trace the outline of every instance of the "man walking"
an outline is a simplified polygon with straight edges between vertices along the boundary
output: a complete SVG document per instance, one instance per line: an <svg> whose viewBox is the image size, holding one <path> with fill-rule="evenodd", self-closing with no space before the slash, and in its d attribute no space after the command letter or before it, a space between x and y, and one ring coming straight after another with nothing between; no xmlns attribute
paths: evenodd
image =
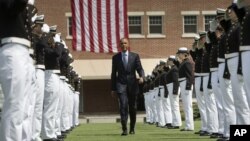
<svg viewBox="0 0 250 141"><path fill-rule="evenodd" d="M127 128L128 112L129 110L130 120L130 129L129 133L131 134L135 134L134 127L135 129L136 117L136 112L137 106L136 102L137 100L137 96L139 92L139 88L136 77L136 70L140 77L139 80L139 84L143 83L144 73L144 71L141 64L140 59L138 54L131 52L128 51L129 46L129 42L127 38L122 38L120 41L121 52L113 56L112 61L112 71L111 75L112 89L111 94L113 98L117 93L117 95L119 100L121 121L122 129L123 130L121 135L124 136L128 135Z"/></svg>

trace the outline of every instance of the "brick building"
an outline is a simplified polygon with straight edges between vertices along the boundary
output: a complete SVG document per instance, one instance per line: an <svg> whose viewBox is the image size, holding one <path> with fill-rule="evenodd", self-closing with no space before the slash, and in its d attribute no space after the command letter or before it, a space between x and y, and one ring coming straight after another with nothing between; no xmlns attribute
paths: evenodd
<svg viewBox="0 0 250 141"><path fill-rule="evenodd" d="M129 34L131 50L139 54L142 60L142 64L147 74L150 73L155 64L161 59L165 60L167 56L176 53L177 48L184 46L190 48L192 44L194 35L199 31L203 31L207 29L209 20L213 19L216 13L216 8L225 8L230 5L231 0L127 0L129 29ZM99 54L87 52L77 52L70 49L75 59L74 66L76 71L82 76L83 80L82 82L83 86L81 93L81 111L86 113L113 112L118 112L117 101L110 97L110 84L111 62L112 54ZM35 4L41 14L45 14L45 21L50 25L58 25L58 31L61 32L63 37L70 48L71 45L71 13L70 0L36 0Z"/></svg>

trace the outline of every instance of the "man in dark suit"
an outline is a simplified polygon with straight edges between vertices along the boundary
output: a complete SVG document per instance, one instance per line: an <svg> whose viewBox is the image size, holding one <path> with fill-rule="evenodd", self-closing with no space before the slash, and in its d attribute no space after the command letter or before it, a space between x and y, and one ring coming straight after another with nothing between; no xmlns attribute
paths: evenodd
<svg viewBox="0 0 250 141"><path fill-rule="evenodd" d="M112 75L111 73L112 90L111 94L113 98L117 94L119 100L121 121L122 129L123 131L121 135L124 136L128 135L127 128L128 112L129 110L130 120L130 129L129 133L131 134L135 134L134 127L135 129L136 117L136 112L137 106L136 102L137 100L137 96L139 92L139 88L138 83L136 76L136 70L139 75L139 84L143 83L144 73L139 56L138 54L131 52L128 51L129 46L129 42L127 38L122 38L120 41L121 52L113 56L112 61Z"/></svg>

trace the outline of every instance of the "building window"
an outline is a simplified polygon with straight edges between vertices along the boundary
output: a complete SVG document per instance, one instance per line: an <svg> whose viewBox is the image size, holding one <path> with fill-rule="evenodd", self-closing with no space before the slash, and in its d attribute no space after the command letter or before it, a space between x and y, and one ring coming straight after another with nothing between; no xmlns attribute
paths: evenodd
<svg viewBox="0 0 250 141"><path fill-rule="evenodd" d="M142 21L141 23L142 19L141 16L129 16L129 34L142 34Z"/></svg>
<svg viewBox="0 0 250 141"><path fill-rule="evenodd" d="M149 34L162 34L162 16L149 16Z"/></svg>
<svg viewBox="0 0 250 141"><path fill-rule="evenodd" d="M190 16L184 16L184 33L197 33L197 16L193 16L189 15Z"/></svg>
<svg viewBox="0 0 250 141"><path fill-rule="evenodd" d="M205 20L204 23L205 31L208 31L209 29L209 22L213 20L213 18L214 20L216 16L214 15L206 15L204 16Z"/></svg>
<svg viewBox="0 0 250 141"><path fill-rule="evenodd" d="M72 36L72 17L67 17L67 32L68 36Z"/></svg>

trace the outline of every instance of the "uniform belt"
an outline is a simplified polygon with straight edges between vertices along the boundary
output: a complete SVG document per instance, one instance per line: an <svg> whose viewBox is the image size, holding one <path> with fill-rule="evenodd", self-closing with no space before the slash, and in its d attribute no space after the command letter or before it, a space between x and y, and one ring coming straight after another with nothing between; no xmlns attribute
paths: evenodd
<svg viewBox="0 0 250 141"><path fill-rule="evenodd" d="M216 71L219 69L217 68L210 68L210 70L211 72Z"/></svg>
<svg viewBox="0 0 250 141"><path fill-rule="evenodd" d="M246 46L240 46L240 51L250 51L250 45Z"/></svg>
<svg viewBox="0 0 250 141"><path fill-rule="evenodd" d="M60 76L59 77L61 80L65 80L67 78L64 76Z"/></svg>
<svg viewBox="0 0 250 141"><path fill-rule="evenodd" d="M1 45L12 43L16 43L19 44L27 46L25 47L30 47L31 46L31 42L28 40L23 38L13 37L5 37L7 38L2 38L1 41Z"/></svg>
<svg viewBox="0 0 250 141"><path fill-rule="evenodd" d="M200 76L200 73L194 73L195 76Z"/></svg>
<svg viewBox="0 0 250 141"><path fill-rule="evenodd" d="M162 85L160 85L159 88L164 88L164 86Z"/></svg>
<svg viewBox="0 0 250 141"><path fill-rule="evenodd" d="M225 54L225 58L227 59L239 56L239 54L240 53L237 52L233 53Z"/></svg>
<svg viewBox="0 0 250 141"><path fill-rule="evenodd" d="M200 73L200 76L208 76L210 74L208 73Z"/></svg>
<svg viewBox="0 0 250 141"><path fill-rule="evenodd" d="M182 78L178 78L178 81L183 81L187 79L184 77Z"/></svg>
<svg viewBox="0 0 250 141"><path fill-rule="evenodd" d="M57 74L60 74L60 70L46 70L46 71Z"/></svg>
<svg viewBox="0 0 250 141"><path fill-rule="evenodd" d="M217 60L220 64L221 63L225 62L225 59L223 58L217 58Z"/></svg>
<svg viewBox="0 0 250 141"><path fill-rule="evenodd" d="M35 68L40 69L45 69L45 65L35 65Z"/></svg>

